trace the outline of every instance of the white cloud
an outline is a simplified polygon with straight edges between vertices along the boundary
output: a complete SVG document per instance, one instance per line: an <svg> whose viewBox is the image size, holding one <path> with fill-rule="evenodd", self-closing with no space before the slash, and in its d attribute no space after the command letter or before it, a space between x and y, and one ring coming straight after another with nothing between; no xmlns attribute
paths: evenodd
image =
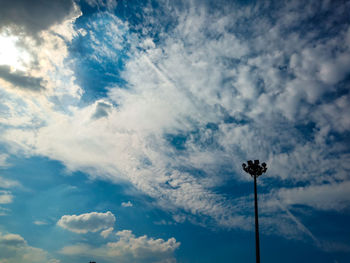
<svg viewBox="0 0 350 263"><path fill-rule="evenodd" d="M9 263L48 263L46 262L58 263L59 261L53 258L45 251L39 248L36 248L28 245L24 238L17 234L4 234L0 233L0 262Z"/></svg>
<svg viewBox="0 0 350 263"><path fill-rule="evenodd" d="M44 221L39 220L35 220L33 223L36 225L40 226L43 225L47 225L48 223Z"/></svg>
<svg viewBox="0 0 350 263"><path fill-rule="evenodd" d="M1 236L1 244L12 246L16 246L26 244L25 240L20 235L14 234L9 234Z"/></svg>
<svg viewBox="0 0 350 263"><path fill-rule="evenodd" d="M101 233L100 233L102 237L106 238L113 232L114 228L112 227L109 228L105 230L101 231Z"/></svg>
<svg viewBox="0 0 350 263"><path fill-rule="evenodd" d="M112 11L116 8L117 4L117 1L115 0L87 0L87 2L90 6L95 7L101 8L105 8L110 11Z"/></svg>
<svg viewBox="0 0 350 263"><path fill-rule="evenodd" d="M121 205L123 207L131 207L134 205L130 202L132 201L127 201L129 202L122 202Z"/></svg>
<svg viewBox="0 0 350 263"><path fill-rule="evenodd" d="M169 238L168 240L160 239L156 239L145 236L136 237L130 230L123 230L115 233L115 237L119 240L114 242L110 242L100 247L93 247L86 244L80 244L64 247L60 252L65 255L89 255L95 258L101 258L107 262L115 262L116 260L121 263L126 262L133 262L137 263L146 262L156 262L160 263L173 262L177 262L173 256L174 251L180 246L180 243L175 240L175 238Z"/></svg>
<svg viewBox="0 0 350 263"><path fill-rule="evenodd" d="M303 205L307 205L314 208L322 210L342 210L350 206L350 181L335 183L319 185L314 185L305 187L301 187L286 189L280 189L277 194L283 203L290 205L296 204Z"/></svg>
<svg viewBox="0 0 350 263"><path fill-rule="evenodd" d="M82 170L94 177L101 177L114 182L129 181L138 189L158 200L158 205L175 214L184 209L180 222L194 217L211 218L218 226L249 228L245 215L246 200L224 196L214 190L226 183L231 176L238 181L250 180L241 170L241 163L251 158L266 159L269 167L268 174L261 178L281 180L290 188L300 182L308 184L315 191L315 199L323 199L317 187L325 182L341 190L332 200L346 200L347 190L339 185L347 185L349 166L349 147L332 136L335 131L343 135L350 129L348 95L337 96L337 86L347 76L350 50L345 39L349 40L349 25L344 26L337 32L324 38L318 29L307 32L295 31L299 23L306 23L307 19L323 11L310 4L305 8L300 3L295 5L277 4L272 8L257 5L255 9L227 7L227 11L213 11L202 7L198 10L190 4L181 10L171 6L176 26L166 32L161 32L158 42L128 33L130 26L111 14L102 14L89 24L88 34L91 38L91 56L101 63L106 59L114 60L126 42L130 47L130 58L125 64L125 70L121 73L129 88L111 86L106 98L82 107L77 106L82 90L74 84L74 72L69 70L67 42L51 33L60 32L68 42L75 36L72 24L77 15L71 17L63 27L52 27L52 32L42 32L43 44L30 49L38 61L40 70L30 72L30 76L43 78L47 84L45 88L51 97L18 94L2 83L1 90L6 98L7 115L0 117L0 122L12 125L0 137L17 154L40 155L63 162L70 171ZM95 33L102 23L98 19L104 16L110 20L101 41ZM169 142L168 135L185 137L182 150L177 149ZM308 195L308 205L319 209L318 204ZM303 126L309 127L310 136L299 130ZM73 226L74 232L93 231ZM301 201L290 197L290 205ZM329 202L323 209L333 209ZM264 12L272 12L273 16L265 16ZM52 97L59 101L52 104ZM345 203L336 209L345 208ZM325 26L330 26L325 18Z"/></svg>
<svg viewBox="0 0 350 263"><path fill-rule="evenodd" d="M0 168L1 166L4 167L8 166L7 160L9 156L6 154L0 154Z"/></svg>
<svg viewBox="0 0 350 263"><path fill-rule="evenodd" d="M12 195L11 191L0 190L0 204L7 204L12 203L13 199L14 196Z"/></svg>
<svg viewBox="0 0 350 263"><path fill-rule="evenodd" d="M60 220L57 223L57 225L63 228L76 233L83 234L89 232L96 232L108 228L113 227L116 220L114 215L109 211L105 213L101 213L95 212L87 213L79 215L66 215L62 216Z"/></svg>
<svg viewBox="0 0 350 263"><path fill-rule="evenodd" d="M326 241L321 243L321 248L325 250L325 251L332 252L346 252L346 253L350 252L350 247L349 245L345 243L329 242Z"/></svg>
<svg viewBox="0 0 350 263"><path fill-rule="evenodd" d="M350 96L348 95L344 95L329 103L325 103L319 106L317 111L313 112L313 117L317 122L321 130L327 130L327 133L322 136L324 136L333 131L339 132L341 133L350 131L350 107L348 107L348 103Z"/></svg>
<svg viewBox="0 0 350 263"><path fill-rule="evenodd" d="M7 213L11 211L11 210L7 208L1 207L0 208L0 216L5 216L9 214Z"/></svg>
<svg viewBox="0 0 350 263"><path fill-rule="evenodd" d="M0 187L3 188L11 188L16 187L21 185L18 181L4 178L2 177L0 177Z"/></svg>

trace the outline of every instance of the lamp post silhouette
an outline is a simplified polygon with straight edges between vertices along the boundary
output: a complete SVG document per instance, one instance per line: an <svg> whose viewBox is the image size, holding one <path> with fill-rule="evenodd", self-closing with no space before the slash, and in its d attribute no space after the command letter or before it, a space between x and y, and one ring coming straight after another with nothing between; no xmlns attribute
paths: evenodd
<svg viewBox="0 0 350 263"><path fill-rule="evenodd" d="M254 179L254 183L255 211L255 230L256 250L256 263L260 263L260 254L259 235L258 212L257 189L257 186L256 181L259 176L266 172L267 168L266 163L259 164L259 160L254 160L254 162L251 160L247 161L248 165L245 163L242 164L243 170L251 175Z"/></svg>

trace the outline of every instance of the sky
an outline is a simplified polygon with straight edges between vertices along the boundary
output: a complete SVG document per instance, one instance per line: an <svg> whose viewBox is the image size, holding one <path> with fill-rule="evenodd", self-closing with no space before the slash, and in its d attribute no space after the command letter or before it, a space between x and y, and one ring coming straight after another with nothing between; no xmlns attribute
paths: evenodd
<svg viewBox="0 0 350 263"><path fill-rule="evenodd" d="M73 263L94 261L101 263L197 263L255 262L255 252L253 179L242 170L242 162L258 159L267 163L268 171L258 178L261 261L270 263L293 262L345 263L350 261L350 77L350 2L323 0L260 1L186 0L51 0L0 0L0 263Z"/></svg>

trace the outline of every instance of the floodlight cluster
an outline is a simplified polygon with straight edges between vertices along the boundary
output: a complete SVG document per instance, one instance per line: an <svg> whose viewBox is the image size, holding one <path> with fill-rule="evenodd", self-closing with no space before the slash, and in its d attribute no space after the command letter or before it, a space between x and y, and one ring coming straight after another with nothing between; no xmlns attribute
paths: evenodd
<svg viewBox="0 0 350 263"><path fill-rule="evenodd" d="M259 160L254 160L254 163L252 160L248 160L250 161L247 161L248 165L245 163L242 164L243 170L251 175L252 177L255 176L257 177L261 175L267 171L267 166L265 162L260 165L259 162Z"/></svg>

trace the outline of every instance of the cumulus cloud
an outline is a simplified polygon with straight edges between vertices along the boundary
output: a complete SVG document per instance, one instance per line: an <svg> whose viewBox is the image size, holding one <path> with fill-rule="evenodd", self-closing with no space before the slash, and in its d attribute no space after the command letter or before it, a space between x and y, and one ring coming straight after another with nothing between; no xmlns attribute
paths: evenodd
<svg viewBox="0 0 350 263"><path fill-rule="evenodd" d="M109 211L105 213L101 213L95 212L87 213L79 215L66 215L62 216L60 220L57 223L57 225L63 228L76 233L82 234L90 232L96 232L108 228L113 227L116 220L114 215Z"/></svg>
<svg viewBox="0 0 350 263"><path fill-rule="evenodd" d="M115 233L115 236L118 240L114 242L110 242L100 247L93 247L86 244L80 244L64 247L60 252L65 255L87 255L92 256L95 258L101 258L107 262L115 262L116 260L119 262L133 262L137 263L146 262L156 262L160 263L173 262L177 262L173 256L174 251L180 246L180 242L178 242L173 238L169 238L168 240L151 238L145 235L143 236L137 237L129 230L124 230Z"/></svg>
<svg viewBox="0 0 350 263"><path fill-rule="evenodd" d="M20 235L14 234L9 234L1 236L1 241L0 239L1 244L5 245L14 246L20 246L26 244L25 240Z"/></svg>
<svg viewBox="0 0 350 263"><path fill-rule="evenodd" d="M45 251L41 249L30 246L26 242L23 237L17 234L10 234L12 233L6 234L0 233L0 262L13 263L23 262L36 263L48 263L46 262L54 263L58 263L59 261L53 258Z"/></svg>

